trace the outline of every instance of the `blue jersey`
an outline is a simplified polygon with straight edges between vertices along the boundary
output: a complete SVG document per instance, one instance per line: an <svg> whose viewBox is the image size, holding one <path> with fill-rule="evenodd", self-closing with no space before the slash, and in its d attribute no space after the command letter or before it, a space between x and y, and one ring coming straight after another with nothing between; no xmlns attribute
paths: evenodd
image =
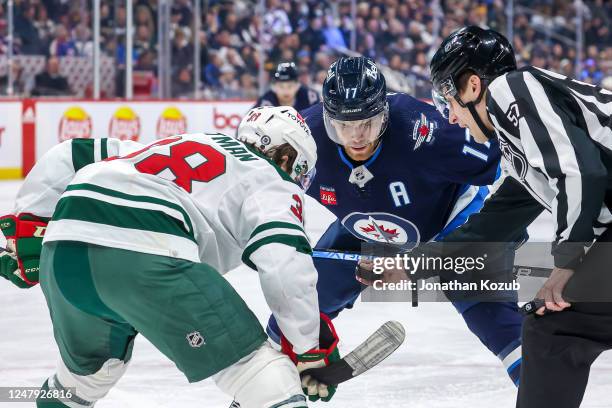
<svg viewBox="0 0 612 408"><path fill-rule="evenodd" d="M321 101L317 92L303 85L301 85L296 93L293 107L298 111L303 110ZM254 107L267 106L280 106L280 103L276 94L273 90L269 90L257 100Z"/></svg>
<svg viewBox="0 0 612 408"><path fill-rule="evenodd" d="M355 163L349 159L342 148L329 139L324 128L322 103L315 105L301 112L311 130L317 145L317 173L307 193L334 214L323 227L327 227L326 232L319 231L311 237L316 241L313 260L318 273L317 289L320 310L334 319L343 309L352 308L364 286L355 280L356 257L329 257L329 252L315 250L361 251L361 242L390 243L409 250L421 242L440 239L466 221L470 214L479 211L488 192L487 185L492 184L499 174L500 151L496 141L486 145L476 144L464 129L448 123L433 106L404 94L388 94L389 122L377 149L371 158L364 163ZM520 370L520 338L522 318L515 303L506 297L496 302L473 302L453 298L454 291L447 294L470 328L490 350L503 361L512 380L517 383ZM511 273L514 250L513 246L500 267L500 273ZM271 317L267 330L273 339L278 338L279 330L275 320ZM348 181L352 172L355 180L359 180L358 173L363 177L357 185ZM366 173L360 166L368 168Z"/></svg>
<svg viewBox="0 0 612 408"><path fill-rule="evenodd" d="M379 242L404 245L409 249L422 242L438 238L440 233L465 221L467 214L478 210L488 190L475 187L492 184L497 176L500 154L498 146L477 144L464 129L448 123L433 106L405 94L388 94L389 110L389 121L378 148L372 157L364 163L352 162L341 147L328 138L324 127L322 103L315 105L301 112L312 132L317 144L318 155L316 176L307 193L333 213L338 219L316 245L320 249L359 250L360 241ZM374 177L361 187L348 181L353 169L363 164Z"/></svg>

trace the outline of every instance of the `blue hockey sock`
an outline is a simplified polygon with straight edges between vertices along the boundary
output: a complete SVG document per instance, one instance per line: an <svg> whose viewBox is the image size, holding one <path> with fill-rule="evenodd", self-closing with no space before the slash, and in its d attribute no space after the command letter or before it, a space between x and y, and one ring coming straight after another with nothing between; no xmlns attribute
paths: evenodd
<svg viewBox="0 0 612 408"><path fill-rule="evenodd" d="M500 359L504 365L508 374L515 385L519 387L520 374L520 370L522 359L522 349L520 340L516 340L511 343L505 348L497 355Z"/></svg>
<svg viewBox="0 0 612 408"><path fill-rule="evenodd" d="M266 326L266 331L270 339L274 342L280 345L280 329L274 317L275 316L270 316L267 327Z"/></svg>

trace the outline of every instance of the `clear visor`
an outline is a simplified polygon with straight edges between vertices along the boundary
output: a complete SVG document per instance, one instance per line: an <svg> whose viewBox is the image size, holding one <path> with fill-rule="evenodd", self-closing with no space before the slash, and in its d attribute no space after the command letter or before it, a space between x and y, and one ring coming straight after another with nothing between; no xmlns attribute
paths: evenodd
<svg viewBox="0 0 612 408"><path fill-rule="evenodd" d="M316 174L316 168L312 168L304 173L297 176L296 178L296 182L298 182L304 191L307 191L312 183L313 180Z"/></svg>
<svg viewBox="0 0 612 408"><path fill-rule="evenodd" d="M450 109L450 104L448 100L436 90L432 90L432 99L436 108L445 119L449 119Z"/></svg>
<svg viewBox="0 0 612 408"><path fill-rule="evenodd" d="M328 116L327 112L324 112L324 122L327 134L332 141L343 146L358 148L364 147L376 141L382 134L386 127L388 115L388 110L384 111L368 119L352 121L345 121L333 119Z"/></svg>
<svg viewBox="0 0 612 408"><path fill-rule="evenodd" d="M436 86L432 92L432 97L434 104L443 117L448 119L450 111L450 104L448 100L450 98L454 98L457 94L457 89L452 78L450 77L439 83L437 87Z"/></svg>

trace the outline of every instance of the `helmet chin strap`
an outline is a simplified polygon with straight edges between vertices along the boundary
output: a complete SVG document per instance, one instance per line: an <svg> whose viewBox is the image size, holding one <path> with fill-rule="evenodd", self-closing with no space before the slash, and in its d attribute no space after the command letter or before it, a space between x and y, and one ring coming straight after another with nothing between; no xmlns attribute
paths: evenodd
<svg viewBox="0 0 612 408"><path fill-rule="evenodd" d="M487 139L490 139L495 137L495 135L494 131L488 129L480 117L477 111L475 106L475 102L468 102L470 103L466 103L467 108L468 108L472 115L474 119L474 120Z"/></svg>
<svg viewBox="0 0 612 408"><path fill-rule="evenodd" d="M486 88L483 86L479 95L477 99L471 102L465 103L466 107L468 108L474 119L474 120L487 139L491 139L495 137L494 131L488 129L481 118L476 109L476 104L480 103L484 95Z"/></svg>

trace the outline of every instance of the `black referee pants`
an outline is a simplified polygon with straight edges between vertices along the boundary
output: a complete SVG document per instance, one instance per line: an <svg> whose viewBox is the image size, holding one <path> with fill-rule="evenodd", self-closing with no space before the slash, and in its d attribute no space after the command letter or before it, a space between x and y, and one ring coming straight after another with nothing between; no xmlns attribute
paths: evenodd
<svg viewBox="0 0 612 408"><path fill-rule="evenodd" d="M603 351L612 349L612 230L607 230L592 247L568 284L564 292L564 298L572 303L572 307L561 312L552 312L542 317L531 315L524 320L522 335L523 358L517 404L517 408L576 408L580 406L587 384L591 365ZM610 383L612 390L612 377Z"/></svg>

